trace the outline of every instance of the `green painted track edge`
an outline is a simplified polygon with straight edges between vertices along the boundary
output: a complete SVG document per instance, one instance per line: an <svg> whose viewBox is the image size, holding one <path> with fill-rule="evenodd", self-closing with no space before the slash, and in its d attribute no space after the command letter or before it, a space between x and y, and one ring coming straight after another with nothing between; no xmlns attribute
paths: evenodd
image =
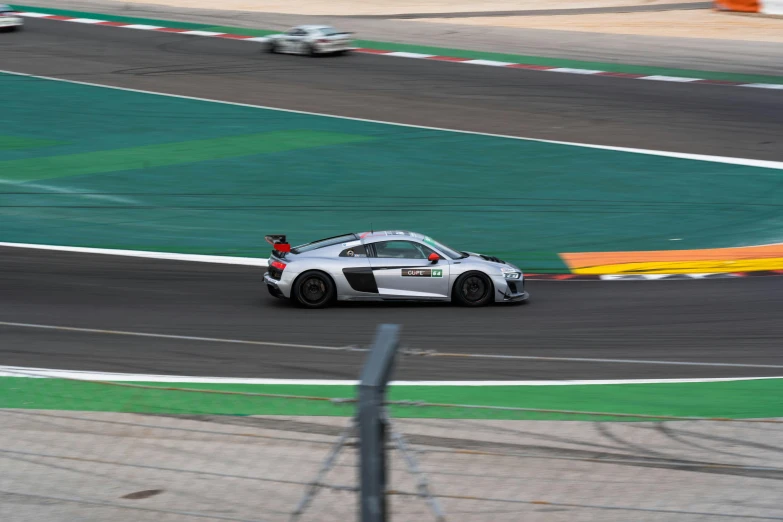
<svg viewBox="0 0 783 522"><path fill-rule="evenodd" d="M145 388L139 388L106 383L44 378L2 377L0 381L0 408L22 409L182 414L349 416L354 413L355 404L331 400L355 398L355 387L339 385L159 383L135 382ZM755 418L783 418L783 378L738 381L682 383L528 386L391 386L390 400L436 403L478 405L688 417ZM619 417L472 409L461 407L430 407L411 405L391 407L395 417L516 420L556 420L629 421ZM283 394L297 397L279 398L186 391L182 389L274 394ZM318 396L324 400L306 399Z"/></svg>

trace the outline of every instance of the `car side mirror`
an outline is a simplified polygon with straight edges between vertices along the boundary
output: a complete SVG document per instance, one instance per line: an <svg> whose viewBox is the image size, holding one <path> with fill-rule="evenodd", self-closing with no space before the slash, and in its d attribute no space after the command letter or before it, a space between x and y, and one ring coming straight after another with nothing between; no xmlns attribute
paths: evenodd
<svg viewBox="0 0 783 522"><path fill-rule="evenodd" d="M440 257L438 254L433 252L428 256L428 260L433 264L438 262L440 258Z"/></svg>

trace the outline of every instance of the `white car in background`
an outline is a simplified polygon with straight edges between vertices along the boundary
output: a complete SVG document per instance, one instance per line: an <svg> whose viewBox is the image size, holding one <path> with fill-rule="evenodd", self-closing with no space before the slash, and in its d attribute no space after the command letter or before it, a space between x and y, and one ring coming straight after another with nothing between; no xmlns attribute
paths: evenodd
<svg viewBox="0 0 783 522"><path fill-rule="evenodd" d="M303 25L292 28L281 34L268 35L268 52L312 55L344 53L353 50L351 32L339 32L331 26L319 25Z"/></svg>
<svg viewBox="0 0 783 522"><path fill-rule="evenodd" d="M14 31L22 28L24 21L22 17L10 6L4 4L0 4L0 31Z"/></svg>

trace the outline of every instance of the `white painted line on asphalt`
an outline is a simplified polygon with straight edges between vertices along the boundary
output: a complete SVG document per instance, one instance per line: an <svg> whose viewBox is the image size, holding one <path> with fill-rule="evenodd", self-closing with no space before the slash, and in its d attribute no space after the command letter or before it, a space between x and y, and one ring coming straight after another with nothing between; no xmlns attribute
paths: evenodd
<svg viewBox="0 0 783 522"><path fill-rule="evenodd" d="M105 21L103 20L91 19L87 18L77 18L69 20L70 22L88 24L92 24L101 23Z"/></svg>
<svg viewBox="0 0 783 522"><path fill-rule="evenodd" d="M701 80L698 78L694 78L678 77L658 75L652 75L639 78L639 79L644 80L662 81L682 83L688 83Z"/></svg>
<svg viewBox="0 0 783 522"><path fill-rule="evenodd" d="M315 345L299 344L219 338L150 333L100 329L72 327L26 323L8 322L4 322L0 321L0 326L28 328L81 333L127 336L204 342L266 346L272 346L290 348L296 348L313 349L333 351L366 351L350 347L334 347Z"/></svg>
<svg viewBox="0 0 783 522"><path fill-rule="evenodd" d="M16 243L0 242L0 247L6 247L58 251L79 253L109 255L168 260L211 263L263 267L268 267L268 260L263 258L236 257L159 252L81 247Z"/></svg>
<svg viewBox="0 0 783 522"><path fill-rule="evenodd" d="M11 366L0 366L0 377L54 378L119 382L191 383L208 384L249 384L272 385L336 385L351 386L359 384L357 380L293 379L251 378L196 376L181 376L71 370ZM651 384L707 383L778 379L783 379L783 377L744 377L742 378L709 378L675 379L573 380L545 381L392 381L391 385L404 386L495 387L500 386L561 386L586 385Z"/></svg>
<svg viewBox="0 0 783 522"><path fill-rule="evenodd" d="M185 31L178 34L188 35L201 36L205 36L212 37L227 34L225 33L208 31L193 30L189 31Z"/></svg>
<svg viewBox="0 0 783 522"><path fill-rule="evenodd" d="M748 368L783 369L783 365L763 364L729 363L624 359L614 359L534 356L495 354L484 354L449 352L417 352L409 355L425 358L466 358L500 360L524 360L554 362L584 362L608 364L627 364L702 367ZM283 343L275 342L219 338L165 334L62 326L0 321L1 326L95 334L101 334L203 342L298 348L331 351L359 352L366 353L367 349L362 348Z"/></svg>
<svg viewBox="0 0 783 522"><path fill-rule="evenodd" d="M118 26L118 27L130 29L145 30L155 30L162 29L165 27L159 26L140 24L132 24L130 25Z"/></svg>
<svg viewBox="0 0 783 522"><path fill-rule="evenodd" d="M392 56L408 58L413 58L422 59L429 58L435 55L427 54L408 52L391 52L385 54L388 56Z"/></svg>
<svg viewBox="0 0 783 522"><path fill-rule="evenodd" d="M24 17L37 18L46 18L52 16L52 15L47 13L29 12L20 12L19 15Z"/></svg>
<svg viewBox="0 0 783 522"><path fill-rule="evenodd" d="M307 385L356 385L359 381L353 380L297 379L232 378L216 377L178 376L149 374L132 374L124 373L53 369L7 366L0 366L0 377L54 378L103 381L112 382L132 382L136 381L162 383L236 384L284 384Z"/></svg>
<svg viewBox="0 0 783 522"><path fill-rule="evenodd" d="M748 84L740 85L740 87L762 88L763 89L783 90L783 85L779 84L756 83L752 84Z"/></svg>
<svg viewBox="0 0 783 522"><path fill-rule="evenodd" d="M31 78L131 92L198 101L245 107L289 113L327 117L338 119L412 128L509 139L532 142L564 145L583 148L667 157L681 159L738 165L779 170L783 170L783 162L777 161L751 159L653 150L590 144L540 139L490 133L399 123L386 121L352 117L321 113L234 102L137 89L45 76L28 74L0 69L0 73Z"/></svg>
<svg viewBox="0 0 783 522"><path fill-rule="evenodd" d="M591 75L601 73L605 71L597 70L580 69L570 68L554 68L547 71L550 72L554 72L576 74Z"/></svg>
<svg viewBox="0 0 783 522"><path fill-rule="evenodd" d="M480 59L475 59L473 60L466 60L458 63L479 65L490 66L502 67L506 67L515 64L512 62L499 61Z"/></svg>

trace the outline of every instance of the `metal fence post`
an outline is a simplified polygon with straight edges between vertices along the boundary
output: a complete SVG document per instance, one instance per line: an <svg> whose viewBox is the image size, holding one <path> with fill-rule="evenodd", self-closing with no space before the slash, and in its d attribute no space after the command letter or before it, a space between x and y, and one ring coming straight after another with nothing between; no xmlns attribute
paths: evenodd
<svg viewBox="0 0 783 522"><path fill-rule="evenodd" d="M360 460L359 480L360 484L360 522L388 522L386 498L387 473L386 460L386 445L388 428L384 412L384 405L387 385L390 379L399 343L399 325L384 324L379 326L374 343L361 373L359 388L358 419L359 426Z"/></svg>

